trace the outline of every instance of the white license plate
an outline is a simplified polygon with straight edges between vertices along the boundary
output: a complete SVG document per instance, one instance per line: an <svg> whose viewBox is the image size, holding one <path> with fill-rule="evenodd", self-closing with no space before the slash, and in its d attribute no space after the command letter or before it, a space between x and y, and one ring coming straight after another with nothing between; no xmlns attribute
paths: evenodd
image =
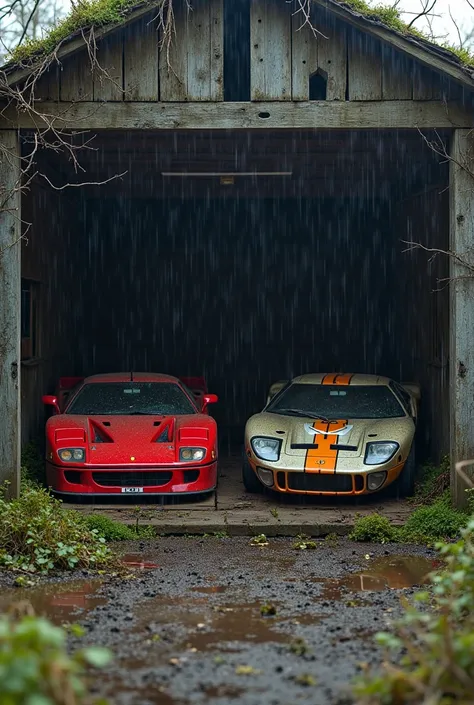
<svg viewBox="0 0 474 705"><path fill-rule="evenodd" d="M144 492L144 488L142 487L122 487L121 490L122 493L142 493Z"/></svg>

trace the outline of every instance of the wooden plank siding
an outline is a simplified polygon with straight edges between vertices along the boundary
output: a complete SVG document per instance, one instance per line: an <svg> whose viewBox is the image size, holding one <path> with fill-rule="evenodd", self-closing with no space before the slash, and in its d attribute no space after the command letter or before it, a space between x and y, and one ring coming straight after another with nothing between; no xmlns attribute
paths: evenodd
<svg viewBox="0 0 474 705"><path fill-rule="evenodd" d="M158 65L159 59L159 35L156 21L151 16L147 16L130 26L127 32L126 41L124 45L124 60L123 64L124 76L124 96L126 101L159 101Z"/></svg>
<svg viewBox="0 0 474 705"><path fill-rule="evenodd" d="M472 343L474 335L474 280L469 269L450 257L450 317L451 321L450 352L449 358L450 362L451 425L450 429L451 451L451 491L455 506L466 506L467 499L464 491L466 487L462 477L455 472L455 462L474 459L474 403L474 347ZM451 147L450 176L450 238L449 249L472 266L474 262L473 254L474 246L474 194L472 174L474 170L474 139L471 130L455 130Z"/></svg>
<svg viewBox="0 0 474 705"><path fill-rule="evenodd" d="M0 485L6 481L10 483L8 489L12 496L18 496L20 476L20 307L21 251L21 201L20 142L18 130L0 130L0 199L3 207L0 213L0 290L1 294L0 317L0 405L2 416L0 427Z"/></svg>
<svg viewBox="0 0 474 705"><path fill-rule="evenodd" d="M309 85L311 76L319 70L327 79L327 94L326 99L330 101L335 100L343 101L346 97L347 77L347 50L346 27L331 15L327 13L317 17L314 26L322 34L316 35L308 25L301 27L302 19L301 14L293 14L292 19L292 100L297 101L304 101L309 99Z"/></svg>
<svg viewBox="0 0 474 705"><path fill-rule="evenodd" d="M292 96L291 83L291 46L292 32L291 11L289 6L283 7L270 0L252 0L250 8L250 45L251 67L251 101L282 101L291 100Z"/></svg>
<svg viewBox="0 0 474 705"><path fill-rule="evenodd" d="M223 101L223 0L198 0L189 11L184 5L178 6L175 17L176 31L168 56L166 47L160 52L160 99L165 102L199 101Z"/></svg>
<svg viewBox="0 0 474 705"><path fill-rule="evenodd" d="M251 65L249 100L256 102L271 101L302 102L310 100L310 79L316 72L326 80L326 101L430 101L461 100L464 94L461 86L377 38L341 20L333 12L315 8L311 21L317 33L304 20L292 4L274 0L252 0L250 7L250 36L242 36L242 42L247 42ZM232 0L195 0L191 10L184 1L175 6L175 30L170 47L159 49L160 37L156 15L150 12L126 27L117 29L97 41L97 59L101 68L91 72L91 62L86 50L77 51L52 67L39 81L36 92L39 100L115 102L221 102L224 97L224 3Z"/></svg>

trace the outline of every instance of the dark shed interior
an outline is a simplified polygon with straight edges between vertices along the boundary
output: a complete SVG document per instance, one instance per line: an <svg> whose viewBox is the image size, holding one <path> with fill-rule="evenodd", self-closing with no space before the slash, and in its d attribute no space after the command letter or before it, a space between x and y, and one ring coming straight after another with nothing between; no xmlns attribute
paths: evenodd
<svg viewBox="0 0 474 705"><path fill-rule="evenodd" d="M246 418L262 408L270 382L310 371L345 371L378 373L423 385L419 444L422 454L437 459L447 448L447 388L448 320L445 262L407 245L404 240L445 249L448 241L447 164L443 165L418 132L261 131L249 132L105 133L79 138L89 146L77 154L83 171L49 151L38 155L38 175L24 200L24 222L32 222L23 247L23 439L41 432L44 416L40 394L53 391L58 377L120 370L159 371L177 375L204 375L221 402L212 410L220 424L223 443L239 443ZM57 191L50 184L86 182L91 185ZM24 153L31 148L25 132Z"/></svg>

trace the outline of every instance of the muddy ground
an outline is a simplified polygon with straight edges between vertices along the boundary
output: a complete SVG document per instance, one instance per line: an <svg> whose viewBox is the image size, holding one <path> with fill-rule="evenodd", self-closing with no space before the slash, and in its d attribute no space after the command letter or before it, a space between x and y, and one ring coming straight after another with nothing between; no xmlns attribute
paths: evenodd
<svg viewBox="0 0 474 705"><path fill-rule="evenodd" d="M130 577L119 581L85 574L71 582L53 582L27 590L2 588L0 609L18 599L30 599L39 613L48 614L57 624L76 622L86 627L86 635L71 645L97 644L109 646L115 654L114 664L93 681L94 692L107 697L115 705L160 705L199 704L287 705L294 702L321 705L351 702L350 684L364 663L376 665L382 657L373 642L373 634L387 627L400 610L400 596L412 594L437 563L434 553L419 547L358 545L342 539L335 545L321 540L316 550L294 550L294 539L273 539L268 546L251 546L247 538L169 538L120 546L128 556ZM276 609L276 615L261 616L263 605ZM4 576L3 584L12 580Z"/></svg>

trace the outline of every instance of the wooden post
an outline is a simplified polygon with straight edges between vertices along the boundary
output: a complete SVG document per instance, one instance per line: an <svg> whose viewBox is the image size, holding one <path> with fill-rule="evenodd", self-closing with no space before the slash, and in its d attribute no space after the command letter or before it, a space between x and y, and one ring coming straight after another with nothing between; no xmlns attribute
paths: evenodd
<svg viewBox="0 0 474 705"><path fill-rule="evenodd" d="M466 486L461 477L455 471L455 462L474 459L474 274L451 257L450 262L450 275L451 279L450 292L451 309L450 332L450 419L451 488L452 498L455 505L462 508L466 503ZM454 131L451 149L450 176L450 250L457 255L474 264L474 143L474 137L471 130L459 129Z"/></svg>
<svg viewBox="0 0 474 705"><path fill-rule="evenodd" d="M0 130L0 411L1 415L0 428L0 484L9 481L9 494L14 497L19 495L20 477L21 430L20 419L20 321L21 259L21 221L20 208L21 204L20 183L21 178L19 136L19 132L14 130Z"/></svg>

